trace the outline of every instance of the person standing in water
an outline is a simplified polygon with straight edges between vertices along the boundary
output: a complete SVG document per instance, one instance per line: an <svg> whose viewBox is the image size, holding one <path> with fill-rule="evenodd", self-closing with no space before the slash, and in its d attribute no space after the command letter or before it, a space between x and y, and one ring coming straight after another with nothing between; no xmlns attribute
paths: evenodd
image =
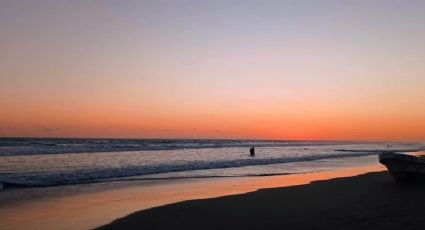
<svg viewBox="0 0 425 230"><path fill-rule="evenodd" d="M253 157L255 156L255 147L253 147L255 146L251 147L249 151L250 151L250 156Z"/></svg>

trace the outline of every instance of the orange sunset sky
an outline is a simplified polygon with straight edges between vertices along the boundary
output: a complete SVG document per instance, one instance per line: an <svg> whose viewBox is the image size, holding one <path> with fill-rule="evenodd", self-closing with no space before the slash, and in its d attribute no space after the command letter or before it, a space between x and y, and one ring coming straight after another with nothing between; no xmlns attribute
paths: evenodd
<svg viewBox="0 0 425 230"><path fill-rule="evenodd" d="M333 0L269 1L174 1L168 0L146 1L24 1L0 0L0 136L66 137L175 138L323 139L342 140L380 140L425 141L425 1L341 1Z"/></svg>

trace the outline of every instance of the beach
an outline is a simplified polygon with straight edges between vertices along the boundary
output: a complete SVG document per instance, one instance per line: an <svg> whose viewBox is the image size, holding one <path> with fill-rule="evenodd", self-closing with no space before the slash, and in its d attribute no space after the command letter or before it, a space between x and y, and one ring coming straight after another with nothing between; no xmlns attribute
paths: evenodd
<svg viewBox="0 0 425 230"><path fill-rule="evenodd" d="M359 218L366 218L362 213L370 212L377 215L383 211L392 218L397 211L392 197L404 196L413 198L423 193L423 187L413 187L408 191L400 187L386 171L385 167L378 163L377 151L392 151L384 144L359 143L355 144L318 142L312 143L279 142L277 146L267 146L257 147L257 156L251 157L244 152L247 148L237 146L216 148L205 148L111 152L65 153L40 152L39 142L59 145L48 149L62 149L63 142L76 142L76 140L37 140L37 146L32 147L31 155L18 153L0 157L0 176L3 187L0 191L0 229L59 229L72 230L101 228L114 229L131 229L135 228L164 229L174 226L190 229L245 228L296 228L308 223L330 224L334 221L353 221L357 223ZM398 144L396 148L402 148L408 154L423 154L422 147L414 144ZM406 200L396 206L410 208ZM299 224L296 220L313 220Z"/></svg>
<svg viewBox="0 0 425 230"><path fill-rule="evenodd" d="M0 230L177 229L243 229L425 229L425 183L398 183L402 180L419 179L425 175L425 70L424 66L425 54L425 1L373 0L240 1L212 0L157 1L147 0L59 1L55 0L33 1L0 0L0 183Z"/></svg>
<svg viewBox="0 0 425 230"><path fill-rule="evenodd" d="M397 184L387 172L372 172L356 176L316 181L309 184L260 190L243 194L210 199L188 201L137 212L115 221L98 229L239 229L423 229L425 217L425 184Z"/></svg>
<svg viewBox="0 0 425 230"><path fill-rule="evenodd" d="M242 226L247 228L258 227L289 226L290 222L284 220L292 220L291 215L309 215L319 210L331 208L345 197L349 197L357 192L364 193L368 191L372 191L366 200L378 196L385 191L372 187L381 184L393 188L395 183L386 172L351 178L349 177L371 172L378 172L384 170L381 165L374 165L311 173L275 176L222 178L158 180L133 182L113 182L90 185L90 188L69 188L62 189L69 192L59 192L54 188L40 188L43 195L35 195L24 197L18 202L3 203L0 207L0 229L25 229L29 228L44 229L90 229L105 225L104 228L121 229L132 228L165 229L170 225L195 229L201 228L236 227ZM353 200L345 200L350 203L357 203L364 194ZM347 179L342 192L339 185ZM323 183L330 183L331 186L316 186ZM345 191L351 186L355 186L352 191ZM340 177L344 179L331 180ZM46 196L50 191L51 196ZM330 203L325 205L320 202Z"/></svg>

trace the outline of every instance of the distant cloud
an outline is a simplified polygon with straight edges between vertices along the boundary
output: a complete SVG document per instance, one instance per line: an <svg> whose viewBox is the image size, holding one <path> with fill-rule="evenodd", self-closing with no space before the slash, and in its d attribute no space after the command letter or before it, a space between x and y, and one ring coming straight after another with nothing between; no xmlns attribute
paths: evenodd
<svg viewBox="0 0 425 230"><path fill-rule="evenodd" d="M57 128L44 128L43 130L46 132L51 132L57 130Z"/></svg>
<svg viewBox="0 0 425 230"><path fill-rule="evenodd" d="M162 129L163 132L171 132L173 130L169 129Z"/></svg>
<svg viewBox="0 0 425 230"><path fill-rule="evenodd" d="M217 133L221 133L223 131L219 130L215 130L214 132Z"/></svg>
<svg viewBox="0 0 425 230"><path fill-rule="evenodd" d="M12 127L10 126L6 126L8 125L4 126L0 126L0 131L9 129Z"/></svg>
<svg viewBox="0 0 425 230"><path fill-rule="evenodd" d="M43 131L44 132L52 132L60 129L55 127L50 127L38 126L37 128Z"/></svg>

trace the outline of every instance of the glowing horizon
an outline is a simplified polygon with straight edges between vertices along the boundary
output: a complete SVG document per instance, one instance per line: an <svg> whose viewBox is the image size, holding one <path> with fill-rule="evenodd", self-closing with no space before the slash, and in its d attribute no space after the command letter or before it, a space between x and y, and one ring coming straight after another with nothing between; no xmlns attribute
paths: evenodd
<svg viewBox="0 0 425 230"><path fill-rule="evenodd" d="M322 0L288 1L189 1L127 1L118 3L114 1L1 1L0 6L0 51L0 136L145 138L233 138L311 140L368 140L425 141L425 89L425 70L423 66L425 59L424 1L344 1Z"/></svg>

